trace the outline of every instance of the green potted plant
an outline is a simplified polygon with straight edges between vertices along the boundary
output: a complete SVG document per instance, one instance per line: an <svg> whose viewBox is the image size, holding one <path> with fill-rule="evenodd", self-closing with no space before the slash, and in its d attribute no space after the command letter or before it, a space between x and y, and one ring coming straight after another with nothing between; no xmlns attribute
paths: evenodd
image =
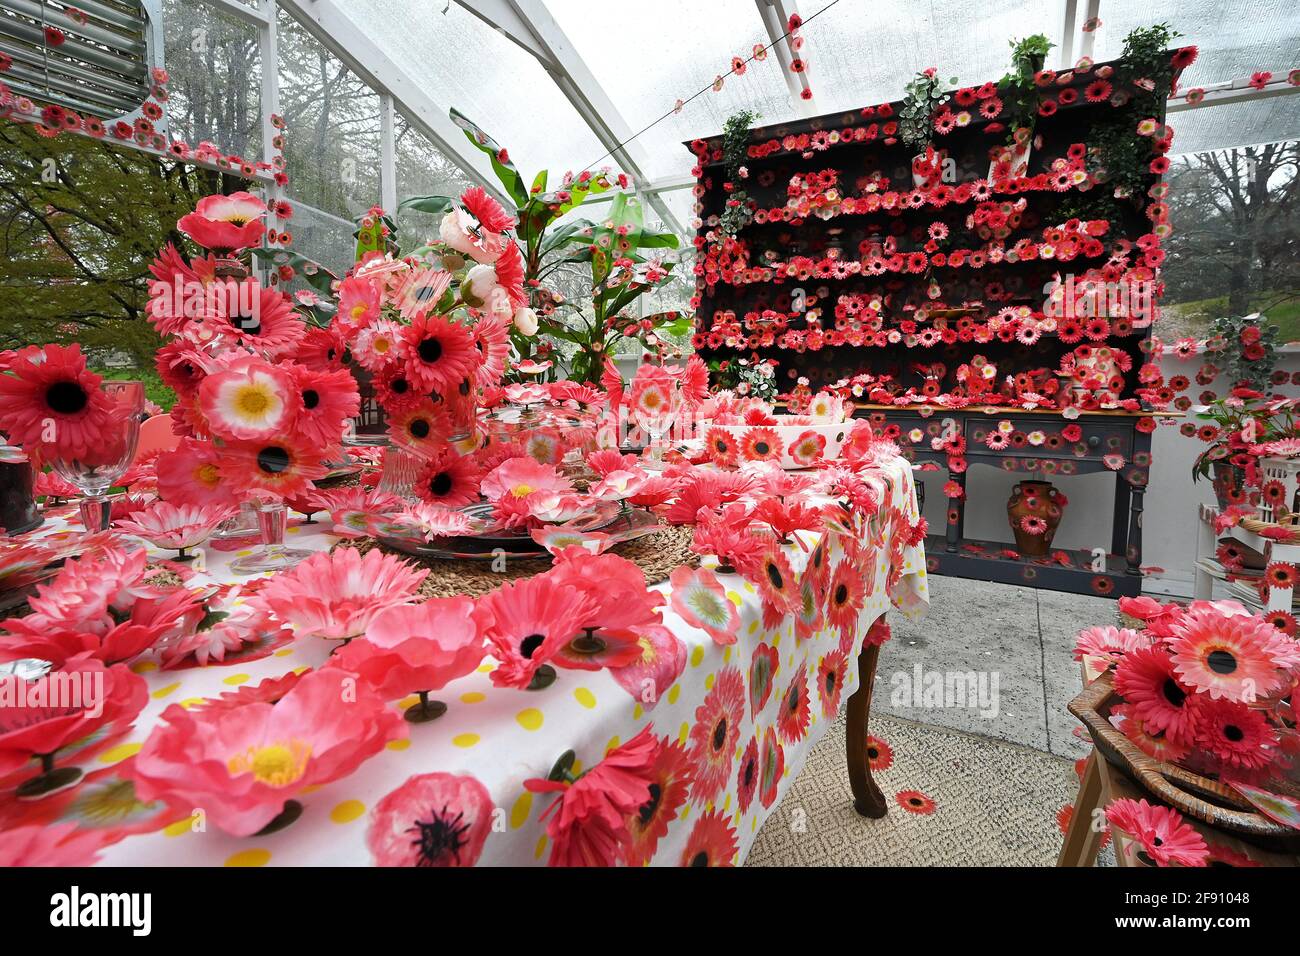
<svg viewBox="0 0 1300 956"><path fill-rule="evenodd" d="M1011 40L1011 71L1002 78L1001 83L1008 132L1006 147L996 147L990 152L991 163L989 179L996 178L997 172L1009 176L1023 176L1027 170L1039 102L1038 88L1035 77L1044 67L1047 55L1055 45L1044 34L1036 34L1018 41Z"/></svg>
<svg viewBox="0 0 1300 956"><path fill-rule="evenodd" d="M932 146L933 122L935 114L948 98L934 66L918 74L905 88L905 96L899 109L898 134L902 144L917 152L912 161L914 185L919 188L934 180L937 170L941 169L944 157L943 151L936 151ZM950 79L950 85L955 85L956 77Z"/></svg>

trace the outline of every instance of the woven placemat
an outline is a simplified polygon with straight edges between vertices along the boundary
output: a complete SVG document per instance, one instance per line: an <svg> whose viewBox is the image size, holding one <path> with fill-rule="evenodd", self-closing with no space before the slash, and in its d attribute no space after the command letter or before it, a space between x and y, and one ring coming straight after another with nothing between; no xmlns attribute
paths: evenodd
<svg viewBox="0 0 1300 956"><path fill-rule="evenodd" d="M382 545L372 537L342 540L333 548L352 547L364 554L375 547L431 570L418 591L425 597L482 596L494 591L505 582L529 577L547 571L551 566L550 559L509 559L503 570L495 571L489 561L422 559ZM614 547L609 551L636 563L645 574L648 586L667 580L674 570L683 564L698 568L699 556L688 549L694 532L691 526L667 526L649 535Z"/></svg>

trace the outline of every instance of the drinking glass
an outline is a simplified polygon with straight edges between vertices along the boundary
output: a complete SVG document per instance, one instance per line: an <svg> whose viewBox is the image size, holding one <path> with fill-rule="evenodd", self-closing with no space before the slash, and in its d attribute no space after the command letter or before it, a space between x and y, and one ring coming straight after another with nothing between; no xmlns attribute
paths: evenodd
<svg viewBox="0 0 1300 956"><path fill-rule="evenodd" d="M231 563L230 568L235 574L250 574L288 569L293 567L310 557L313 551L291 548L284 544L287 521L287 507L283 501L267 501L254 504L262 544L251 553L237 559Z"/></svg>
<svg viewBox="0 0 1300 956"><path fill-rule="evenodd" d="M106 496L108 491L127 471L135 457L144 410L145 394L143 384L137 381L104 381L102 389L115 407L114 424L104 436L102 444L83 457L68 459L55 456L48 461L56 474L75 485L84 494L79 506L84 527L90 532L107 530L110 522L111 505Z"/></svg>

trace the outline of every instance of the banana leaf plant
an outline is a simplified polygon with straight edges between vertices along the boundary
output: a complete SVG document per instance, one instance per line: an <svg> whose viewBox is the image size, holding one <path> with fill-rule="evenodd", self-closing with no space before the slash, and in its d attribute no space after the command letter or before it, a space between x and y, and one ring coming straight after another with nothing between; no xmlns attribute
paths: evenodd
<svg viewBox="0 0 1300 956"><path fill-rule="evenodd" d="M598 222L583 218L565 218L590 198L629 185L625 174L612 175L607 171L567 174L553 189L547 170L537 174L529 187L504 147L462 114L452 108L450 117L474 146L486 154L507 198L515 204L516 233L525 265L525 281L541 334L575 344L576 351L570 363L569 377L577 381L598 381L605 357L618 337L644 339L656 331L680 334L673 322L685 329L690 323L671 312L635 320L621 315L641 295L672 280L673 263L660 254L643 255L641 250L671 250L679 246L676 235L645 230L641 202L623 191L615 194L604 218ZM591 264L590 312L549 290L546 284L562 266ZM453 207L452 196L425 196L405 199L397 208L442 216ZM514 328L511 339L521 359L531 358L538 340Z"/></svg>

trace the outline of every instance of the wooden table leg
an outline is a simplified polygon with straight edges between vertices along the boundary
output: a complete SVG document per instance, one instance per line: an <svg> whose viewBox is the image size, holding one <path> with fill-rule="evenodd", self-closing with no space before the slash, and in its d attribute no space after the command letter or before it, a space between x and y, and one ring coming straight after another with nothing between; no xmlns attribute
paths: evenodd
<svg viewBox="0 0 1300 956"><path fill-rule="evenodd" d="M1057 867L1092 867L1095 863L1104 833L1093 828L1094 812L1101 804L1102 792L1102 771L1099 763L1100 759L1094 747L1087 761L1074 806L1071 822L1058 858Z"/></svg>
<svg viewBox="0 0 1300 956"><path fill-rule="evenodd" d="M849 779L854 798L854 808L861 815L873 818L886 816L887 808L885 797L872 778L867 753L868 724L873 687L880 647L874 644L863 648L857 660L859 687L848 699L846 719L847 723L846 744Z"/></svg>

